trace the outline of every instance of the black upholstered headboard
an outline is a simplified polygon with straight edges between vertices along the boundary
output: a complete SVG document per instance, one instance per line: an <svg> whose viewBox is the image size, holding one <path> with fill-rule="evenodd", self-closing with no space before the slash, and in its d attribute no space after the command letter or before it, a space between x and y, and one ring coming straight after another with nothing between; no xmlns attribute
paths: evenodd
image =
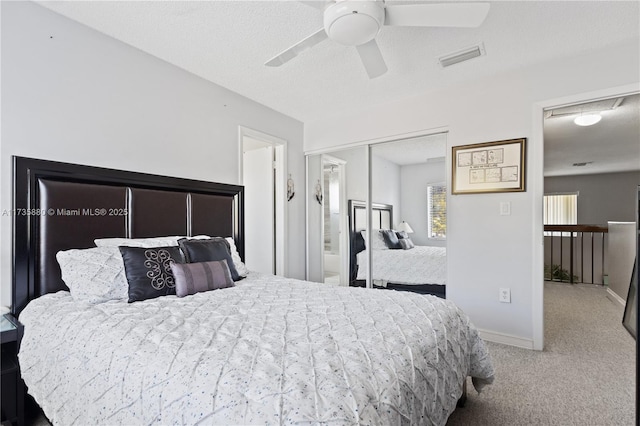
<svg viewBox="0 0 640 426"><path fill-rule="evenodd" d="M380 203L372 203L372 229L393 229L393 205ZM366 229L366 202L355 200L349 200L349 223L351 232L358 232Z"/></svg>
<svg viewBox="0 0 640 426"><path fill-rule="evenodd" d="M350 254L350 282L356 281L357 272L357 254L361 251L365 249L365 242L359 231L366 230L366 202L355 200L349 200L348 204L349 218ZM372 229L391 229L393 226L393 205L380 203L372 203Z"/></svg>
<svg viewBox="0 0 640 426"><path fill-rule="evenodd" d="M14 157L13 231L13 313L17 315L29 301L43 294L66 289L55 256L59 250L94 247L93 239L109 237L138 238L157 236L190 235L233 236L240 254L244 259L244 191L242 186L208 182L18 157Z"/></svg>

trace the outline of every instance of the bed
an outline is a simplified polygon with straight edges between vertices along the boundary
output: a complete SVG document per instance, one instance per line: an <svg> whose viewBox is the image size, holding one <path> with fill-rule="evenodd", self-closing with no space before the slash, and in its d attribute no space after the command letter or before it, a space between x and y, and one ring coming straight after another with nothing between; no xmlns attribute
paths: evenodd
<svg viewBox="0 0 640 426"><path fill-rule="evenodd" d="M393 220L393 206L389 204L377 203L372 203L372 228L375 233L372 237L372 281L375 288L381 288L414 292L424 294L430 294L445 298L446 294L446 247L418 246L413 246L409 249L390 249L380 232L386 232L392 228ZM367 276L369 253L364 240L363 231L366 227L366 203L361 201L349 200L351 247L351 286L365 286Z"/></svg>
<svg viewBox="0 0 640 426"><path fill-rule="evenodd" d="M180 297L169 295L131 303L119 299L92 303L75 299L63 281L55 255L61 250L93 248L95 238L124 238L130 240L169 235L187 236L200 235L231 236L239 256L243 256L243 187L15 157L14 207L34 214L14 216L14 312L25 326L19 357L22 376L30 393L53 424L288 424L292 423L375 424L444 424L461 397L468 375L478 390L493 380L493 370L487 349L469 319L451 302L434 297L398 292L380 292L361 288L337 287L251 272L232 287Z"/></svg>

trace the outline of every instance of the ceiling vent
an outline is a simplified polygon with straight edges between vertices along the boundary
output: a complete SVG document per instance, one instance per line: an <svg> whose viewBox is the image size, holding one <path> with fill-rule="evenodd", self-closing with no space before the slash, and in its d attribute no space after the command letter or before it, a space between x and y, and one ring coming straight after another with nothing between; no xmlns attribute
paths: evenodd
<svg viewBox="0 0 640 426"><path fill-rule="evenodd" d="M439 60L440 65L444 68L475 58L485 55L485 51L483 43L478 44L480 45L473 46L451 54L440 57Z"/></svg>

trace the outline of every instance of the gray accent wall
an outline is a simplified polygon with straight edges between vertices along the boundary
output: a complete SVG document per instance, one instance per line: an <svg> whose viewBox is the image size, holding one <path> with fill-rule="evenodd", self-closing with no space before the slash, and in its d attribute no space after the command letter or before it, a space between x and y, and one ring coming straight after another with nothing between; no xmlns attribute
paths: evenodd
<svg viewBox="0 0 640 426"><path fill-rule="evenodd" d="M551 177L544 178L544 194L579 192L578 199L578 224L606 225L608 221L625 222L635 222L637 195L637 188L640 184L640 171L615 173Z"/></svg>

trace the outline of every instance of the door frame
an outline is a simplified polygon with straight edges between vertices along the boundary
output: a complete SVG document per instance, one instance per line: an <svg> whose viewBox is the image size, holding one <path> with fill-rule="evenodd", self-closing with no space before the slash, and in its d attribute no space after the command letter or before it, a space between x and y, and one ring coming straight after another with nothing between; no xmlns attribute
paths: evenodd
<svg viewBox="0 0 640 426"><path fill-rule="evenodd" d="M543 210L544 188L544 136L543 131L545 109L556 108L614 97L635 94L639 93L640 89L637 84L627 85L614 87L546 100L532 104L532 143L528 144L530 157L529 164L540 165L536 167L530 167L529 187L534 196L533 209L533 234L532 243L533 263L532 315L533 337L533 350L543 350L544 346L544 241Z"/></svg>
<svg viewBox="0 0 640 426"><path fill-rule="evenodd" d="M338 170L339 178L340 215L339 220L339 233L340 285L344 286L348 286L349 282L349 261L348 250L349 246L348 223L346 185L346 173L347 161L338 158L328 154L322 154L321 159L321 164L323 176L322 185L324 194L324 167L325 163L337 166ZM324 220L322 220L321 233L322 238L320 239L321 247L321 253L324 253ZM324 256L322 256L322 260L323 282L324 280ZM323 210L324 208L324 200L323 202Z"/></svg>
<svg viewBox="0 0 640 426"><path fill-rule="evenodd" d="M275 275L288 276L288 248L286 242L288 237L287 198L287 141L283 139L264 132L243 126L238 126L238 181L240 185L243 185L244 138L247 137L258 140L270 145L274 148L275 159L274 164L275 173L274 182L275 186L274 203L274 235Z"/></svg>

